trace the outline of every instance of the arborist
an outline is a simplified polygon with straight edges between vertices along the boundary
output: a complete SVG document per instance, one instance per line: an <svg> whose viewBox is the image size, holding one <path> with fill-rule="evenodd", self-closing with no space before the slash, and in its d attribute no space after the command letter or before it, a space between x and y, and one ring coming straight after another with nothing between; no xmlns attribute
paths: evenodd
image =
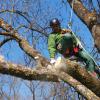
<svg viewBox="0 0 100 100"><path fill-rule="evenodd" d="M63 29L62 30L61 25L58 19L56 18L52 19L50 22L50 26L52 29L52 31L50 35L49 34L48 43L48 49L50 54L51 62L50 60L51 64L52 64L56 62L55 57L56 53L58 52L64 56L66 58L70 57L74 55L75 56L79 59L80 59L85 62L86 66L86 69L91 72L93 76L97 77L96 68L95 68L96 66L94 60L92 58L80 44L79 40L78 39L72 31L68 29ZM99 69L99 73L100 75L100 71Z"/></svg>

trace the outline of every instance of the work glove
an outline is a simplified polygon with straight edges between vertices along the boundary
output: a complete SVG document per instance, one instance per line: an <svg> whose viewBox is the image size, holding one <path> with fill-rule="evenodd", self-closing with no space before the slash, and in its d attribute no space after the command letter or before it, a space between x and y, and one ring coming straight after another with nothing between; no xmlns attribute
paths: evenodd
<svg viewBox="0 0 100 100"><path fill-rule="evenodd" d="M51 64L55 64L56 60L53 58L51 58L50 61Z"/></svg>
<svg viewBox="0 0 100 100"><path fill-rule="evenodd" d="M50 63L47 67L47 69L51 69L49 70L53 69L53 66L56 62L57 61L53 58L51 58L50 61Z"/></svg>

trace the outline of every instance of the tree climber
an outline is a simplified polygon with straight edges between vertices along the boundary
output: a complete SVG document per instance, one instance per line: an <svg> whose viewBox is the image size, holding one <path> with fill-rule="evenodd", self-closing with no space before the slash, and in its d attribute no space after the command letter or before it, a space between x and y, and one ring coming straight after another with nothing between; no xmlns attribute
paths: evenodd
<svg viewBox="0 0 100 100"><path fill-rule="evenodd" d="M91 72L93 76L97 77L97 72L100 76L100 68L99 71L98 73L98 69L97 67L96 69L96 65L94 60L93 59L86 51L82 46L80 42L73 32L71 30L67 29L61 29L61 26L59 20L56 18L55 18L51 20L50 23L50 27L52 28L52 32L49 36L48 41L48 49L50 54L51 62L50 60L51 64L52 64L56 62L55 58L55 54L58 52L64 56L66 58L73 56L73 55L79 59L80 59L86 63L86 69L90 72Z"/></svg>

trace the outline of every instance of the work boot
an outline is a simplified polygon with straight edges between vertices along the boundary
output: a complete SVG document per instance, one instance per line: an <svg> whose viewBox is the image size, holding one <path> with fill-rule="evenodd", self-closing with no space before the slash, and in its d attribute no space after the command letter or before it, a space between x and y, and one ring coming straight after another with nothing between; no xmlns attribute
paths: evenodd
<svg viewBox="0 0 100 100"><path fill-rule="evenodd" d="M99 79L100 77L100 67L97 67L96 65L95 71L98 75Z"/></svg>

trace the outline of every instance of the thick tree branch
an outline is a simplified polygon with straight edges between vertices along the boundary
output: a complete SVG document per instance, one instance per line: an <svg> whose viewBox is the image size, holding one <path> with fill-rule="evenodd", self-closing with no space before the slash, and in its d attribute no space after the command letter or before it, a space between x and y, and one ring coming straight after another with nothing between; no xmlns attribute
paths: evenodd
<svg viewBox="0 0 100 100"><path fill-rule="evenodd" d="M31 47L28 42L24 39L22 37L19 36L19 34L11 26L4 22L2 19L0 20L0 25L2 28L5 29L7 32L2 32L0 33L1 35L6 35L6 36L9 36L13 38L19 43L20 48L22 48L28 55L31 56L32 58L37 58L37 60L39 60L41 64L42 67L46 68L46 67L49 64L48 60L46 58L42 57L42 55L37 51L34 48ZM66 69L66 71L69 75L73 76L75 78L80 81L81 83L88 87L91 90L97 95L100 96L100 81L92 77L90 74L86 72L86 70L82 70L82 68L80 68L80 66L75 63L76 64L72 63L73 62L67 61L67 64L68 66L66 66L67 69ZM12 71L10 72L10 75L14 75L15 76L16 75L16 76L22 76L22 78L24 78L24 79L27 78L28 79L28 78L31 79L32 78L33 79L34 76L32 76L34 71L32 71L30 70L31 72L27 73L27 70L24 69L21 70L21 66L18 67L16 67L16 69L14 69L15 67L10 67L9 66L6 68L7 67L1 66L1 68L5 68L5 69L0 69L3 70L1 71L2 73L6 73L6 74L9 74L9 71ZM48 71L44 72L45 70L42 71L42 70L39 70L39 73L42 73L43 72L43 76L40 76L40 78L38 76L40 75L36 73L36 70L34 74L36 75L36 77L34 77L38 79L39 78L40 81L42 77L44 79L43 76L46 78L47 77L49 78L48 74L49 75L49 73L47 73ZM23 76L23 72L21 72L23 70L25 75L25 76ZM8 63L5 64L5 63L3 65L8 65ZM27 75L30 76L30 78L29 77L27 77ZM55 78L56 79L58 80L57 77ZM13 65L11 64L11 66ZM17 72L15 73L15 71ZM53 74L55 76L55 74ZM50 75L51 75L51 72ZM50 79L52 79L50 78ZM1 64L2 65L2 64ZM66 64L65 64L66 65ZM16 70L17 70L17 71ZM21 71L20 70L21 70ZM3 71L3 72L2 72ZM19 73L19 74L18 74ZM25 73L26 73L26 74ZM31 76L30 75L31 75ZM38 78L37 77L38 77ZM49 79L48 79L49 80ZM65 80L65 79L64 80Z"/></svg>
<svg viewBox="0 0 100 100"><path fill-rule="evenodd" d="M35 80L46 81L59 82L59 79L69 84L74 87L77 91L87 99L90 100L92 100L92 98L95 100L99 100L99 97L98 97L91 91L79 82L78 81L74 79L66 73L64 72L60 72L60 73L54 70L43 69L37 70L33 69L33 70L30 68L26 68L25 66L14 64L7 62L6 63L3 59L3 62L1 58L0 61L0 73L14 76L29 80Z"/></svg>
<svg viewBox="0 0 100 100"><path fill-rule="evenodd" d="M99 52L100 54L100 24L97 24L93 26L92 29L92 34L94 39L95 45Z"/></svg>
<svg viewBox="0 0 100 100"><path fill-rule="evenodd" d="M87 87L83 87L85 86L81 84L81 83L74 79L72 77L65 73L61 72L61 74L57 73L60 79L64 80L63 81L68 83L75 88L75 89L79 91L81 95L82 95L88 100L93 100L91 99L98 100L100 99L100 98L95 96ZM67 81L66 82L66 80L67 80ZM72 84L70 84L70 83L71 83ZM92 96L92 97L91 98L91 96Z"/></svg>
<svg viewBox="0 0 100 100"><path fill-rule="evenodd" d="M73 5L73 9L74 11L81 20L81 22L82 20L84 24L86 24L92 34L92 35L94 39L95 45L99 52L100 52L100 40L99 42L100 38L100 24L99 19L100 21L100 15L97 15L95 11L90 12L85 8L80 0L75 0L74 4ZM69 4L71 5L73 0L68 0Z"/></svg>
<svg viewBox="0 0 100 100"><path fill-rule="evenodd" d="M80 67L80 65L76 62L75 62L68 60L66 62L66 59L61 61L64 61L60 63L60 66L62 66L59 70L61 70L65 71L65 72L73 77L83 84L91 90L97 95L100 96L100 80L97 79L91 76L89 72L86 71L86 69ZM63 67L65 64L66 66L64 69Z"/></svg>
<svg viewBox="0 0 100 100"><path fill-rule="evenodd" d="M23 39L25 38L20 37L16 30L13 29L11 25L7 24L3 19L0 19L0 27L6 31L8 32L0 32L0 36L1 35L9 36L15 39L18 43L20 47L24 52L25 50L25 54L26 53L33 58L35 58L35 57L39 59L41 63L41 65L45 67L46 66L50 63L47 61L48 60L43 57L42 56L40 53L30 46L28 42L26 41L28 40Z"/></svg>
<svg viewBox="0 0 100 100"><path fill-rule="evenodd" d="M73 0L68 0L69 3L72 7L72 1L73 3L73 9L78 16L89 28L90 30L92 26L93 28L93 26L97 21L96 12L95 11L91 12L90 12L85 8L80 0L74 0L74 3Z"/></svg>

